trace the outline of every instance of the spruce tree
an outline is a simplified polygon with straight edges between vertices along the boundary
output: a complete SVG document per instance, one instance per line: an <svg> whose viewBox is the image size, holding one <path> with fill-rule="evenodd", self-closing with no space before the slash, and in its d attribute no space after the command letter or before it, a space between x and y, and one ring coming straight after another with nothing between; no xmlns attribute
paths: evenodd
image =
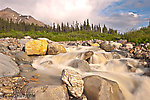
<svg viewBox="0 0 150 100"><path fill-rule="evenodd" d="M53 23L53 32L57 31L56 30L55 23Z"/></svg>
<svg viewBox="0 0 150 100"><path fill-rule="evenodd" d="M60 32L60 26L61 25L57 24L57 32Z"/></svg>
<svg viewBox="0 0 150 100"><path fill-rule="evenodd" d="M89 19L87 19L86 30L90 31L88 30L90 30Z"/></svg>
<svg viewBox="0 0 150 100"><path fill-rule="evenodd" d="M105 25L104 23L103 31L102 29L103 33L107 33L107 27Z"/></svg>

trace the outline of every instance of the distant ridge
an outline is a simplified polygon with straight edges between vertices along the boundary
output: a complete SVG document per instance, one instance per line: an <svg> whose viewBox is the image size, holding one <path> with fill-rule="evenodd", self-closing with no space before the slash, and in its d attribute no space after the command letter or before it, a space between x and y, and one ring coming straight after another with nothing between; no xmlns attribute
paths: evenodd
<svg viewBox="0 0 150 100"><path fill-rule="evenodd" d="M45 24L37 20L31 16L26 15L22 15L18 13L10 8L6 8L2 10L0 10L0 18L7 20L7 19L11 20L11 18L13 22L16 23L25 22L27 24L32 24L32 23L39 26L44 26Z"/></svg>

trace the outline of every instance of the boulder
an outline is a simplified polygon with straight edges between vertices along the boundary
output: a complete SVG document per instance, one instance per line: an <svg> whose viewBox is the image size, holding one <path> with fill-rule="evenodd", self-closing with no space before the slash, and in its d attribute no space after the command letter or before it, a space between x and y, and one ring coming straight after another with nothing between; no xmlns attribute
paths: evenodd
<svg viewBox="0 0 150 100"><path fill-rule="evenodd" d="M7 76L13 76L19 74L19 69L16 63L9 57L1 53L0 54L0 70L1 68L0 73L0 77Z"/></svg>
<svg viewBox="0 0 150 100"><path fill-rule="evenodd" d="M100 46L98 45L100 44L96 43L89 42L90 46Z"/></svg>
<svg viewBox="0 0 150 100"><path fill-rule="evenodd" d="M111 53L113 57L113 59L120 59L122 57L116 52L111 52Z"/></svg>
<svg viewBox="0 0 150 100"><path fill-rule="evenodd" d="M27 64L21 64L19 67L21 72L29 72L37 70L31 66L33 65Z"/></svg>
<svg viewBox="0 0 150 100"><path fill-rule="evenodd" d="M69 100L69 98L66 86L64 85L56 86L58 85L54 86L56 85L48 85L50 86L43 87L39 87L34 89L35 93L36 91L35 96L35 100Z"/></svg>
<svg viewBox="0 0 150 100"><path fill-rule="evenodd" d="M48 53L47 51L48 55L56 55L60 53L66 53L67 52L65 48L63 47L65 46L60 45L62 44L51 42L53 43L49 43L48 46Z"/></svg>
<svg viewBox="0 0 150 100"><path fill-rule="evenodd" d="M121 51L123 50L119 51L114 51L117 53L126 58L129 57L130 57L130 56L129 52L125 51Z"/></svg>
<svg viewBox="0 0 150 100"><path fill-rule="evenodd" d="M101 43L100 46L101 48L108 52L110 52L110 51L114 50L114 47L109 44L103 43Z"/></svg>
<svg viewBox="0 0 150 100"><path fill-rule="evenodd" d="M84 93L86 96L88 100L124 100L124 97L117 83L113 81L109 80L106 79L99 76L88 76L84 78Z"/></svg>
<svg viewBox="0 0 150 100"><path fill-rule="evenodd" d="M126 49L132 49L133 47L134 46L130 43L127 43L126 45L125 43Z"/></svg>
<svg viewBox="0 0 150 100"><path fill-rule="evenodd" d="M86 72L91 71L90 67L88 63L89 62L83 61L85 60L76 59L72 61L68 64L68 65L74 68L80 69L82 71L88 71Z"/></svg>
<svg viewBox="0 0 150 100"><path fill-rule="evenodd" d="M93 56L94 52L92 51L88 51L84 53L83 60L87 60L86 61L92 56Z"/></svg>
<svg viewBox="0 0 150 100"><path fill-rule="evenodd" d="M36 40L32 41L33 40L29 41L25 44L25 50L28 56L29 55L45 55L47 51L47 48L48 44L46 40Z"/></svg>
<svg viewBox="0 0 150 100"><path fill-rule="evenodd" d="M84 81L83 83L82 77L79 73L73 70L68 69L64 69L62 72L62 78L61 78L64 83L67 84L67 87L69 91L74 97L78 98L82 96L84 85L83 87Z"/></svg>
<svg viewBox="0 0 150 100"><path fill-rule="evenodd" d="M19 52L17 52L14 56L15 59L14 60L18 65L23 64L31 64L32 62L32 60L25 52L21 51Z"/></svg>

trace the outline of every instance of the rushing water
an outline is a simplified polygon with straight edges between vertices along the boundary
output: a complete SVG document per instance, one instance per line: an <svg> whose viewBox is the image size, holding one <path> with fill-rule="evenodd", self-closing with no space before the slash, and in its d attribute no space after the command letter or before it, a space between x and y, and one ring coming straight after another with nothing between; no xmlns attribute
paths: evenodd
<svg viewBox="0 0 150 100"><path fill-rule="evenodd" d="M71 69L76 70L82 74L83 76L83 77L91 75L98 75L105 78L112 80L118 83L120 88L122 91L124 95L126 100L150 100L149 96L150 94L150 78L145 76L140 75L143 73L143 69L138 68L137 67L136 72L129 72L126 63L122 62L125 60L130 60L131 64L133 65L139 61L129 58L121 58L121 60L119 59L112 59L112 55L96 48L88 47L70 47L66 49L68 52L63 54L53 55L49 55L41 57L40 57L34 61L33 66L40 71L41 71L47 74L47 75L60 76L62 70L67 68ZM89 51L87 50L92 50L94 51L94 55L91 57L89 62L90 68L93 70L90 72L82 72L78 69L75 69L67 65L74 59L83 59L84 53L85 51ZM104 54L107 54L108 57L104 56Z"/></svg>

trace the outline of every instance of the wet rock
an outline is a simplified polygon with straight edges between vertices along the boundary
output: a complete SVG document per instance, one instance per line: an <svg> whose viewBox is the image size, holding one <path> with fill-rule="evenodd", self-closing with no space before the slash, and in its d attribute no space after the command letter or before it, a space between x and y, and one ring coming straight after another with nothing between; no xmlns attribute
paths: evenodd
<svg viewBox="0 0 150 100"><path fill-rule="evenodd" d="M28 41L25 45L25 50L28 56L29 55L45 55L47 51L47 48L48 44L46 40L35 40L33 41Z"/></svg>
<svg viewBox="0 0 150 100"><path fill-rule="evenodd" d="M112 52L104 52L106 53L102 53L104 57L108 60L114 59L113 58L113 57L111 53Z"/></svg>
<svg viewBox="0 0 150 100"><path fill-rule="evenodd" d="M66 86L64 85L60 86L47 86L47 87L44 91L38 92L35 94L35 100L69 100L69 98Z"/></svg>
<svg viewBox="0 0 150 100"><path fill-rule="evenodd" d="M83 60L86 60L88 63L89 58L92 56L93 56L94 52L92 51L88 51L84 53Z"/></svg>
<svg viewBox="0 0 150 100"><path fill-rule="evenodd" d="M113 52L111 53L113 57L113 59L120 59L121 58L119 54L117 52Z"/></svg>
<svg viewBox="0 0 150 100"><path fill-rule="evenodd" d="M114 51L116 52L122 56L126 58L131 56L130 55L127 51Z"/></svg>
<svg viewBox="0 0 150 100"><path fill-rule="evenodd" d="M23 64L31 64L32 62L32 60L25 52L21 51L19 52L17 52L14 56L15 59L14 60L18 65Z"/></svg>
<svg viewBox="0 0 150 100"><path fill-rule="evenodd" d="M124 97L117 83L113 81L108 80L99 76L88 76L84 78L84 93L86 96L88 100L124 100Z"/></svg>
<svg viewBox="0 0 150 100"><path fill-rule="evenodd" d="M74 97L78 98L82 96L84 86L83 85L84 83L81 76L78 72L74 71L75 70L64 69L62 72L62 78L61 78L64 83L67 84L67 87L69 91Z"/></svg>
<svg viewBox="0 0 150 100"><path fill-rule="evenodd" d="M39 64L43 66L54 64L53 63L51 60L46 60L48 61L45 61L41 63Z"/></svg>
<svg viewBox="0 0 150 100"><path fill-rule="evenodd" d="M27 64L21 64L19 67L21 72L26 72L35 71L36 69L31 66L33 65Z"/></svg>
<svg viewBox="0 0 150 100"><path fill-rule="evenodd" d="M26 92L28 92L26 94L31 96L29 97L30 99L39 100L69 100L68 92L66 86L67 85L48 85L44 86L38 86L29 88Z"/></svg>
<svg viewBox="0 0 150 100"><path fill-rule="evenodd" d="M47 54L50 55L56 55L60 53L66 53L67 52L65 48L63 47L65 46L60 45L62 44L51 42L53 43L49 43L48 46L48 50Z"/></svg>
<svg viewBox="0 0 150 100"><path fill-rule="evenodd" d="M115 49L114 48L114 47L109 44L103 43L101 43L100 46L100 48L104 49L105 51L109 52Z"/></svg>
<svg viewBox="0 0 150 100"><path fill-rule="evenodd" d="M0 77L5 76L13 76L19 74L19 69L15 62L11 60L11 58L1 53L0 54L0 70L1 68L0 73Z"/></svg>
<svg viewBox="0 0 150 100"><path fill-rule="evenodd" d="M85 60L76 59L72 61L68 64L68 65L74 68L80 69L82 71L87 71L85 72L91 71L90 67L88 63L89 62L83 61Z"/></svg>
<svg viewBox="0 0 150 100"><path fill-rule="evenodd" d="M143 75L148 76L150 77L150 70L147 70L146 73L145 71Z"/></svg>
<svg viewBox="0 0 150 100"><path fill-rule="evenodd" d="M136 68L137 67L139 66L139 61L134 59L120 59L120 61L128 66L132 66Z"/></svg>

